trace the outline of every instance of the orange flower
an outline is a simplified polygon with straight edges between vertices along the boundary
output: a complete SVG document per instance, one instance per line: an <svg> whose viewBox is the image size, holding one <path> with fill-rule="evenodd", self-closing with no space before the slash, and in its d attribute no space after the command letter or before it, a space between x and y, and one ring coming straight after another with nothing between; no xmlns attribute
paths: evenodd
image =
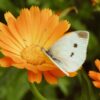
<svg viewBox="0 0 100 100"><path fill-rule="evenodd" d="M95 87L100 88L100 72L91 71L89 71L89 77L94 80L93 83ZM100 60L97 59L95 62L97 69L100 71Z"/></svg>
<svg viewBox="0 0 100 100"><path fill-rule="evenodd" d="M70 25L66 20L62 21L60 21L58 16L52 13L53 12L49 9L45 9L41 10L37 7L32 7L29 9L22 9L19 16L16 18L9 12L8 11L5 15L5 17L7 24L7 25L0 23L0 50L4 55L5 57L0 59L0 62L1 66L7 67L14 66L17 68L23 69L27 69L28 71L28 79L31 83L35 82L40 83L42 79L42 75L43 75L47 82L51 84L53 84L57 83L57 78L60 77L64 76L64 74L47 58L42 51L42 47L43 48L47 50L66 32L69 29Z"/></svg>

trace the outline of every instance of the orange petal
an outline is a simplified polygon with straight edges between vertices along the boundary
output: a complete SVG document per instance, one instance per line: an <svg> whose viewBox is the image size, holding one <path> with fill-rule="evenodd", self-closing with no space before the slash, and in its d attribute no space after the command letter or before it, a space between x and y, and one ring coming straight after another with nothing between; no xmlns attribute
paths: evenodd
<svg viewBox="0 0 100 100"><path fill-rule="evenodd" d="M48 20L48 21L44 30L43 33L42 37L40 41L40 46L43 46L45 43L49 38L52 34L52 33L58 24L59 22L59 17L56 15L52 15Z"/></svg>
<svg viewBox="0 0 100 100"><path fill-rule="evenodd" d="M39 44L42 38L41 38L43 35L43 33L45 29L47 26L48 19L49 19L52 14L52 11L48 9L43 9L40 14L41 20L40 18L40 23L38 33L38 39L36 41L37 44Z"/></svg>
<svg viewBox="0 0 100 100"><path fill-rule="evenodd" d="M50 73L48 70L47 72L43 72L44 76L44 77L49 84L57 84L57 78L51 74Z"/></svg>
<svg viewBox="0 0 100 100"><path fill-rule="evenodd" d="M6 25L0 22L0 29L2 33L3 35L4 33L4 37L5 36L15 45L19 48L22 49L22 47L15 39L11 34L11 33Z"/></svg>
<svg viewBox="0 0 100 100"><path fill-rule="evenodd" d="M100 60L98 59L96 59L95 62L95 64L99 71L100 71Z"/></svg>
<svg viewBox="0 0 100 100"><path fill-rule="evenodd" d="M75 72L68 72L70 78L71 77L74 77L79 73Z"/></svg>
<svg viewBox="0 0 100 100"><path fill-rule="evenodd" d="M36 73L38 73L39 72L37 66L31 64L27 64L25 68L30 71Z"/></svg>
<svg viewBox="0 0 100 100"><path fill-rule="evenodd" d="M16 55L20 55L20 52L19 52L15 49L8 45L7 46L7 42L6 44L2 41L0 41L0 48L3 49L4 49L11 52L15 53Z"/></svg>
<svg viewBox="0 0 100 100"><path fill-rule="evenodd" d="M32 34L32 38L33 44L37 44L37 42L36 42L39 38L38 39L38 34L40 26L40 9L37 7L32 7L30 8L31 20L33 24L32 30L33 30Z"/></svg>
<svg viewBox="0 0 100 100"><path fill-rule="evenodd" d="M100 73L93 71L89 71L89 77L93 79L94 80L100 81Z"/></svg>
<svg viewBox="0 0 100 100"><path fill-rule="evenodd" d="M24 47L25 47L24 43L21 37L20 38L20 34L17 32L16 25L16 20L12 17L13 15L12 16L8 16L9 13L6 13L5 16L6 22L7 20L8 27L12 35L16 40L17 41Z"/></svg>
<svg viewBox="0 0 100 100"><path fill-rule="evenodd" d="M22 9L20 13L20 16L18 17L16 22L17 28L24 42L27 46L31 45L32 41L32 33L33 29L31 29L35 26L33 26L33 22L31 20L31 15L28 9Z"/></svg>
<svg viewBox="0 0 100 100"><path fill-rule="evenodd" d="M17 51L19 51L20 53L21 49L16 46L9 38L2 33L0 31L0 40L2 41L9 46Z"/></svg>
<svg viewBox="0 0 100 100"><path fill-rule="evenodd" d="M11 66L13 62L12 59L11 59L7 57L3 57L5 58L0 58L0 66L5 67L10 67Z"/></svg>
<svg viewBox="0 0 100 100"><path fill-rule="evenodd" d="M37 73L39 72L37 68L37 67L27 63L13 63L13 67L14 65L15 67L20 69L24 69L24 68L32 72Z"/></svg>
<svg viewBox="0 0 100 100"><path fill-rule="evenodd" d="M56 68L52 70L51 69L50 73L55 76L58 77L62 77L66 75L60 70L61 69Z"/></svg>
<svg viewBox="0 0 100 100"><path fill-rule="evenodd" d="M98 88L100 88L100 81L93 81L94 86Z"/></svg>
<svg viewBox="0 0 100 100"><path fill-rule="evenodd" d="M42 73L40 72L36 74L30 71L28 71L28 78L29 82L34 83L34 82L39 83L42 81Z"/></svg>
<svg viewBox="0 0 100 100"><path fill-rule="evenodd" d="M43 65L39 65L38 68L40 71L47 71L52 70L56 68L57 67L52 64L41 64Z"/></svg>
<svg viewBox="0 0 100 100"><path fill-rule="evenodd" d="M20 69L24 69L26 66L26 64L25 64L21 63L23 64L19 63L21 64L15 63L13 63L13 66Z"/></svg>
<svg viewBox="0 0 100 100"><path fill-rule="evenodd" d="M48 50L62 35L68 30L70 26L69 22L65 21L61 21L63 22L60 22L53 32L50 36L45 43L44 48Z"/></svg>
<svg viewBox="0 0 100 100"><path fill-rule="evenodd" d="M25 63L26 61L25 60L21 58L21 56L15 54L6 50L0 50L4 55L11 58L14 62L19 63Z"/></svg>
<svg viewBox="0 0 100 100"><path fill-rule="evenodd" d="M10 20L8 19L11 18L14 20L16 20L16 19L10 12L6 12L4 16L5 16L6 21Z"/></svg>

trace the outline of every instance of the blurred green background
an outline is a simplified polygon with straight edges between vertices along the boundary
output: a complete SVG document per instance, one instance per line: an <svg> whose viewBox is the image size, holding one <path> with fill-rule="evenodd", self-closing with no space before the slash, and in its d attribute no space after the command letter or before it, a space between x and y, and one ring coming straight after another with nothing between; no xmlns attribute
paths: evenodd
<svg viewBox="0 0 100 100"><path fill-rule="evenodd" d="M37 85L37 87L41 93L42 94L48 99L46 100L100 100L100 89L95 88L92 84L91 79L89 79L88 75L88 71L91 70L97 70L94 64L94 60L97 58L99 58L100 60L100 5L99 0L0 0L0 21L5 23L4 17L4 13L7 11L9 11L13 13L16 17L18 15L21 8L25 8L26 7L30 8L33 5L38 6L41 8L48 8L52 9L55 13L60 14L62 19L67 19L71 24L71 26L70 31L79 30L86 30L90 32L90 39L88 48L87 59L82 70L80 71L79 72L78 76L77 76L73 78L66 77L59 79L59 81L58 85L53 85L55 86L50 85L44 81L41 84ZM5 69L5 68L0 67L0 100L36 100L32 94L32 93L27 82L27 75L25 71L14 68ZM97 3L95 2L98 1Z"/></svg>

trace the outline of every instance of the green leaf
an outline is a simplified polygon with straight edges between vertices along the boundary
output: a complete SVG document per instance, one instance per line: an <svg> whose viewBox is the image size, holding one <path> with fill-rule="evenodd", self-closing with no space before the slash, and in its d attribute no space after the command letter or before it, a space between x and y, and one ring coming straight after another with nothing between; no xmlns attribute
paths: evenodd
<svg viewBox="0 0 100 100"><path fill-rule="evenodd" d="M89 44L88 49L88 54L87 52L88 56L88 60L91 60L95 58L100 52L99 53L100 49L100 46L98 41L94 34L90 32Z"/></svg>
<svg viewBox="0 0 100 100"><path fill-rule="evenodd" d="M19 8L14 5L10 0L0 0L0 9L4 11L10 11L15 14L17 14L19 12Z"/></svg>
<svg viewBox="0 0 100 100"><path fill-rule="evenodd" d="M39 5L40 3L40 1L38 0L27 0L27 5L31 6L34 5Z"/></svg>
<svg viewBox="0 0 100 100"><path fill-rule="evenodd" d="M2 98L4 100L21 100L25 94L28 90L29 88L27 83L25 71L24 73L22 70L18 70L14 68L10 68L6 71L6 75L2 76L4 77L0 79L0 88L2 93L2 97L1 95L0 98Z"/></svg>

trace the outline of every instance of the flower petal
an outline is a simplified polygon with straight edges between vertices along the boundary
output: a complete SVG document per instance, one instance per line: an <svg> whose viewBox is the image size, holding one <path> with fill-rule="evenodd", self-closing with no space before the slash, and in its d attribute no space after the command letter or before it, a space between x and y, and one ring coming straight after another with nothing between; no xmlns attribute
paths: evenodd
<svg viewBox="0 0 100 100"><path fill-rule="evenodd" d="M26 61L25 60L21 58L21 56L15 54L6 50L0 50L4 55L11 58L14 62L19 63L25 63Z"/></svg>
<svg viewBox="0 0 100 100"><path fill-rule="evenodd" d="M25 44L26 45L28 46L32 44L32 34L35 34L31 32L34 30L31 28L35 27L33 26L33 22L31 20L31 15L29 10L27 9L22 9L20 13L20 16L17 18L16 25L17 28L19 33L20 33L21 37Z"/></svg>
<svg viewBox="0 0 100 100"><path fill-rule="evenodd" d="M58 24L59 22L59 17L57 15L53 15L48 19L48 23L47 21L46 26L42 34L43 34L41 39L40 42L40 46L42 46L43 48L43 46L48 39L52 34L52 33Z"/></svg>
<svg viewBox="0 0 100 100"><path fill-rule="evenodd" d="M12 65L13 61L13 60L7 57L3 57L5 58L0 58L0 66L5 67L10 67Z"/></svg>
<svg viewBox="0 0 100 100"><path fill-rule="evenodd" d="M20 34L17 32L16 25L16 18L15 20L12 16L14 15L10 16L9 15L8 17L9 13L5 13L5 17L6 21L7 21L8 27L12 35L20 44L21 45L24 47L25 47L25 45L21 37L20 38ZM10 13L10 15L11 15L11 14Z"/></svg>
<svg viewBox="0 0 100 100"><path fill-rule="evenodd" d="M41 38L43 35L43 33L45 29L47 26L48 19L52 16L52 11L48 9L43 9L40 14L41 20L40 18L40 23L38 33L38 39L36 41L37 44L40 44L40 42L42 38Z"/></svg>
<svg viewBox="0 0 100 100"><path fill-rule="evenodd" d="M100 73L93 71L89 71L89 77L93 79L94 80L100 81Z"/></svg>
<svg viewBox="0 0 100 100"><path fill-rule="evenodd" d="M50 73L56 77L62 77L66 75L60 70L61 69L56 68L50 71Z"/></svg>
<svg viewBox="0 0 100 100"><path fill-rule="evenodd" d="M53 32L47 40L44 45L44 48L48 50L62 35L68 30L70 26L69 22L65 21L61 21L63 22L60 22Z"/></svg>
<svg viewBox="0 0 100 100"><path fill-rule="evenodd" d="M22 47L15 39L11 34L11 33L6 25L0 22L0 29L3 35L7 37L11 42L19 48L22 49Z"/></svg>
<svg viewBox="0 0 100 100"><path fill-rule="evenodd" d="M46 64L39 65L38 68L40 71L47 71L52 70L56 68L57 67L52 64L50 64L44 63Z"/></svg>
<svg viewBox="0 0 100 100"><path fill-rule="evenodd" d="M43 73L44 75L44 77L49 84L57 84L57 78L54 76L48 71Z"/></svg>
<svg viewBox="0 0 100 100"><path fill-rule="evenodd" d="M74 77L79 73L75 72L68 72L70 78L71 77Z"/></svg>
<svg viewBox="0 0 100 100"><path fill-rule="evenodd" d="M93 81L94 86L98 88L100 88L100 81Z"/></svg>
<svg viewBox="0 0 100 100"><path fill-rule="evenodd" d="M16 63L13 63L12 65L17 68L22 69L23 69L27 66L23 63L18 63L20 64Z"/></svg>
<svg viewBox="0 0 100 100"><path fill-rule="evenodd" d="M15 49L8 45L7 46L7 42L6 44L2 41L0 41L0 48L14 53L17 55L20 55L20 52L19 52Z"/></svg>
<svg viewBox="0 0 100 100"><path fill-rule="evenodd" d="M42 73L40 72L36 74L32 73L34 72L28 71L28 78L29 82L34 83L34 82L39 83L42 81Z"/></svg>
<svg viewBox="0 0 100 100"><path fill-rule="evenodd" d="M38 35L40 23L40 9L37 7L32 7L30 8L31 20L33 24L32 31L33 29L32 36L32 40L33 44L38 44L36 42L38 39Z"/></svg>
<svg viewBox="0 0 100 100"><path fill-rule="evenodd" d="M100 71L100 60L98 59L96 59L95 62L95 64L99 71Z"/></svg>
<svg viewBox="0 0 100 100"><path fill-rule="evenodd" d="M40 71L38 69L37 66L31 64L27 64L25 68L30 71L36 74Z"/></svg>
<svg viewBox="0 0 100 100"><path fill-rule="evenodd" d="M9 38L2 33L0 31L0 41L1 41L6 44L10 47L14 49L15 49L15 50L20 52L22 50L16 46Z"/></svg>
<svg viewBox="0 0 100 100"><path fill-rule="evenodd" d="M32 72L36 74L39 72L37 68L38 67L31 64L25 63L13 63L12 65L17 68L22 69L27 69L27 70Z"/></svg>

